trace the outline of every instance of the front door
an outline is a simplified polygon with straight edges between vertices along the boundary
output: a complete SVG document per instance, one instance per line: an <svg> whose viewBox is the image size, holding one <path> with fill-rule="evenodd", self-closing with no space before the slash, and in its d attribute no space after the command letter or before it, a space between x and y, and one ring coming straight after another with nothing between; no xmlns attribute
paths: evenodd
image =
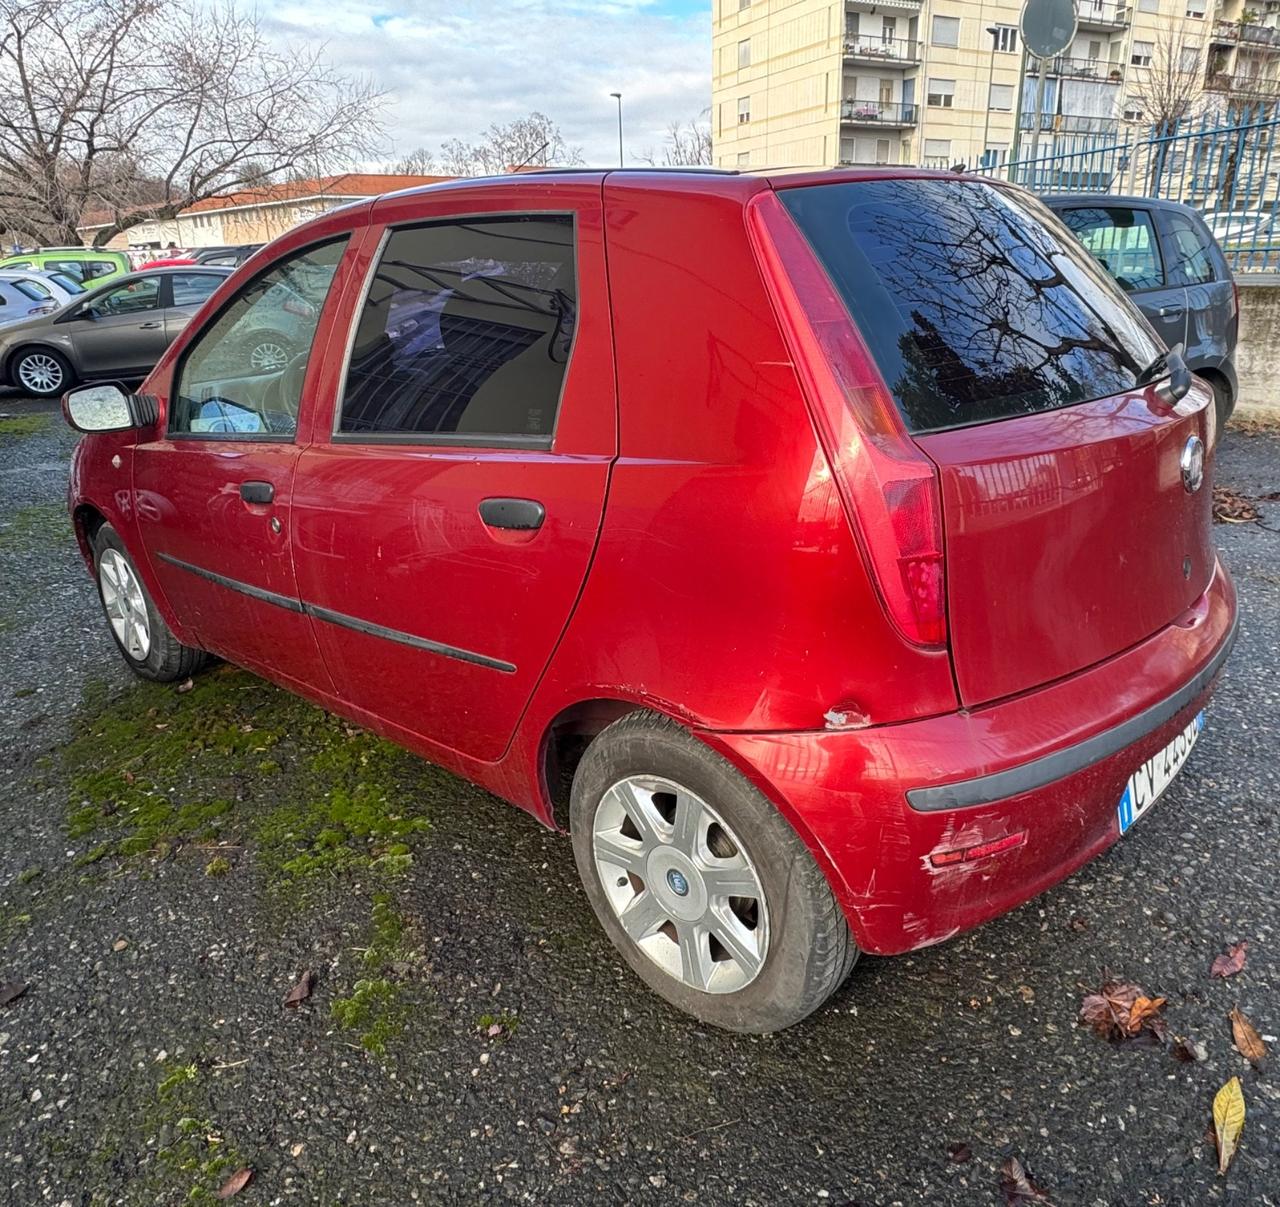
<svg viewBox="0 0 1280 1207"><path fill-rule="evenodd" d="M556 189L557 212L525 213L489 188L473 201L484 217L452 219L469 201L465 194L391 199L376 204L373 219L389 228L360 313L330 439L317 438L301 455L294 487L294 551L300 591L337 690L355 706L430 743L488 761L501 756L567 622L588 569L603 511L609 468L616 450L616 406L598 184L564 185Z"/></svg>
<svg viewBox="0 0 1280 1207"><path fill-rule="evenodd" d="M72 335L81 373L89 377L143 375L158 361L168 345L164 323L167 283L163 275L159 273L137 277L106 289L89 299L67 318L65 330Z"/></svg>
<svg viewBox="0 0 1280 1207"><path fill-rule="evenodd" d="M154 572L179 619L193 630L201 646L230 660L289 683L327 691L330 685L307 617L299 600L289 544L291 491L299 453L298 420L307 381L307 355L330 284L347 244L344 236L287 255L244 286L179 356L168 395L164 431L156 440L140 444L135 452L134 487L140 533ZM314 303L306 347L294 362L270 372L257 372L249 361L255 336L280 291L273 286L287 280Z"/></svg>

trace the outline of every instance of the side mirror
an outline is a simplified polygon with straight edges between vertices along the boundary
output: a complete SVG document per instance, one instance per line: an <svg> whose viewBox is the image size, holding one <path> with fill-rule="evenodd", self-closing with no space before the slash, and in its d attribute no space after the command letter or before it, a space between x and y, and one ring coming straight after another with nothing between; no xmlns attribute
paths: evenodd
<svg viewBox="0 0 1280 1207"><path fill-rule="evenodd" d="M1170 349L1164 363L1169 375L1168 378L1155 384L1154 391L1156 398L1166 406L1173 407L1189 393L1192 383L1192 376L1182 356L1183 346L1181 342Z"/></svg>
<svg viewBox="0 0 1280 1207"><path fill-rule="evenodd" d="M73 429L87 434L124 431L154 423L158 416L158 407L153 396L129 394L120 384L112 382L80 387L69 391L64 397L62 403L64 418Z"/></svg>

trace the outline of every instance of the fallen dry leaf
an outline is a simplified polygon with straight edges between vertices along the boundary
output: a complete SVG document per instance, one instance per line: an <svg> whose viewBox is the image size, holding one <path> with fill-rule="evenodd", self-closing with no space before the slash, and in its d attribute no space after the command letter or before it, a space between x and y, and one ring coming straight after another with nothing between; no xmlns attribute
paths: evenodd
<svg viewBox="0 0 1280 1207"><path fill-rule="evenodd" d="M125 950L128 946L128 940L124 938L119 938L113 943L112 947L113 951L118 952Z"/></svg>
<svg viewBox="0 0 1280 1207"><path fill-rule="evenodd" d="M177 686L176 690L178 694L184 694L191 691L194 686L193 680L189 677Z"/></svg>
<svg viewBox="0 0 1280 1207"><path fill-rule="evenodd" d="M243 1167L232 1174L217 1192L216 1197L220 1200L228 1199L237 1194L247 1186L253 1177L253 1170L247 1167Z"/></svg>
<svg viewBox="0 0 1280 1207"><path fill-rule="evenodd" d="M1250 499L1227 487L1215 486L1213 493L1213 518L1215 522L1235 524L1255 522L1259 517L1259 512Z"/></svg>
<svg viewBox="0 0 1280 1207"><path fill-rule="evenodd" d="M486 1035L491 1038L496 1037L502 1034L504 1029L501 1023L494 1022L489 1025L486 1031Z"/></svg>
<svg viewBox="0 0 1280 1207"><path fill-rule="evenodd" d="M1007 1207L1015 1207L1019 1204L1033 1202L1050 1203L1045 1191L1031 1180L1026 1170L1017 1157L1009 1157L1001 1166L1000 1190L1004 1193Z"/></svg>
<svg viewBox="0 0 1280 1207"><path fill-rule="evenodd" d="M0 1006L6 1006L22 997L29 988L28 984L20 982L7 982L0 985Z"/></svg>
<svg viewBox="0 0 1280 1207"><path fill-rule="evenodd" d="M1219 1159L1219 1173L1224 1175L1238 1148L1240 1134L1245 1120L1245 1103L1239 1077L1234 1076L1216 1093L1213 1104L1213 1123Z"/></svg>
<svg viewBox="0 0 1280 1207"><path fill-rule="evenodd" d="M1171 1049L1172 1055L1182 1063L1203 1062L1207 1059L1207 1050L1203 1044L1186 1037L1176 1037Z"/></svg>
<svg viewBox="0 0 1280 1207"><path fill-rule="evenodd" d="M1247 941L1241 941L1231 947L1226 955L1220 955L1214 959L1210 971L1210 976L1223 978L1237 974L1243 969L1246 963Z"/></svg>
<svg viewBox="0 0 1280 1207"><path fill-rule="evenodd" d="M947 1150L949 1159L952 1163L961 1164L966 1163L972 1159L972 1149L968 1144L961 1142L949 1144Z"/></svg>
<svg viewBox="0 0 1280 1207"><path fill-rule="evenodd" d="M1097 993L1089 994L1082 1000L1079 1017L1102 1038L1120 1040L1137 1036L1145 1027L1158 1038L1164 1038L1165 1024L1157 1015L1165 1004L1166 998L1149 998L1138 985L1116 981L1107 981Z"/></svg>
<svg viewBox="0 0 1280 1207"><path fill-rule="evenodd" d="M287 1008L295 1008L310 997L316 981L316 974L310 970L305 970L298 981L289 991L283 1000L283 1006Z"/></svg>
<svg viewBox="0 0 1280 1207"><path fill-rule="evenodd" d="M1235 1005L1228 1015L1232 1025L1233 1039L1237 1049L1255 1068L1259 1068L1265 1059L1267 1052L1266 1047L1259 1034L1245 1015Z"/></svg>

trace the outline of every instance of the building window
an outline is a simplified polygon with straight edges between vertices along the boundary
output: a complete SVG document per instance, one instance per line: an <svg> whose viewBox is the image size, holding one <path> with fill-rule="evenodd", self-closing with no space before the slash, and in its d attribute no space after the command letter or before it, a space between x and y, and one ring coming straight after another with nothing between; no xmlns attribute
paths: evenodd
<svg viewBox="0 0 1280 1207"><path fill-rule="evenodd" d="M930 78L928 82L927 97L927 104L931 107L952 108L954 103L955 80Z"/></svg>
<svg viewBox="0 0 1280 1207"><path fill-rule="evenodd" d="M995 27L996 32L993 37L995 51L1003 53L1016 53L1018 49L1018 31L1017 26L999 25Z"/></svg>
<svg viewBox="0 0 1280 1207"><path fill-rule="evenodd" d="M738 99L738 124L745 124L751 120L750 105L750 97L743 97Z"/></svg>
<svg viewBox="0 0 1280 1207"><path fill-rule="evenodd" d="M1136 98L1126 98L1123 111L1123 116L1125 121L1141 122L1144 117L1141 101Z"/></svg>
<svg viewBox="0 0 1280 1207"><path fill-rule="evenodd" d="M925 160L945 160L950 162L951 150L951 139L925 139L923 143L923 156Z"/></svg>
<svg viewBox="0 0 1280 1207"><path fill-rule="evenodd" d="M737 152L736 162L738 167L748 166L750 162L750 152L748 151Z"/></svg>
<svg viewBox="0 0 1280 1207"><path fill-rule="evenodd" d="M1130 64L1141 67L1151 67L1152 57L1154 45L1152 42L1135 40L1132 45Z"/></svg>
<svg viewBox="0 0 1280 1207"><path fill-rule="evenodd" d="M750 7L751 0L738 0L738 11L742 11Z"/></svg>
<svg viewBox="0 0 1280 1207"><path fill-rule="evenodd" d="M1138 7L1139 11L1150 13L1158 13L1160 0L1138 0Z"/></svg>
<svg viewBox="0 0 1280 1207"><path fill-rule="evenodd" d="M890 161L890 139L878 139L876 143L875 163L879 165L887 165Z"/></svg>
<svg viewBox="0 0 1280 1207"><path fill-rule="evenodd" d="M1199 19L1203 18L1205 13L1205 4L1204 0L1187 0L1185 14L1187 18Z"/></svg>
<svg viewBox="0 0 1280 1207"><path fill-rule="evenodd" d="M739 41L738 46L738 65L739 69L749 67L751 63L751 54L750 39Z"/></svg>
<svg viewBox="0 0 1280 1207"><path fill-rule="evenodd" d="M996 111L1011 111L1013 107L1014 93L1014 85L992 84L990 88L989 103L989 109Z"/></svg>
<svg viewBox="0 0 1280 1207"><path fill-rule="evenodd" d="M1180 52L1179 66L1181 71L1185 73L1193 73L1198 71L1200 58L1200 49L1198 45L1190 43L1183 46Z"/></svg>
<svg viewBox="0 0 1280 1207"><path fill-rule="evenodd" d="M932 29L932 45L942 47L958 47L960 19L955 17L949 17L934 15Z"/></svg>
<svg viewBox="0 0 1280 1207"><path fill-rule="evenodd" d="M1007 163L1008 153L1008 143L989 143L982 156L981 166L988 170L1002 167Z"/></svg>

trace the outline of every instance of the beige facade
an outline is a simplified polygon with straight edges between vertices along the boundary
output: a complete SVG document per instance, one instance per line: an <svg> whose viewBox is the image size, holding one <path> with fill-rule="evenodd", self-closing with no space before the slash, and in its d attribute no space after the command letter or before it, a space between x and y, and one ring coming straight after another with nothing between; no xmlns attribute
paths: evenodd
<svg viewBox="0 0 1280 1207"><path fill-rule="evenodd" d="M1019 0L713 0L713 159L720 167L782 168L884 163L941 166L1005 162L1012 150L1020 118L1023 158L1028 152L1037 85L1035 59L1030 57L1024 83ZM1070 48L1046 64L1040 154L1088 134L1103 134L1147 120L1144 81L1154 72L1187 72L1207 105L1276 98L1280 47L1280 0L1077 0L1078 32Z"/></svg>

